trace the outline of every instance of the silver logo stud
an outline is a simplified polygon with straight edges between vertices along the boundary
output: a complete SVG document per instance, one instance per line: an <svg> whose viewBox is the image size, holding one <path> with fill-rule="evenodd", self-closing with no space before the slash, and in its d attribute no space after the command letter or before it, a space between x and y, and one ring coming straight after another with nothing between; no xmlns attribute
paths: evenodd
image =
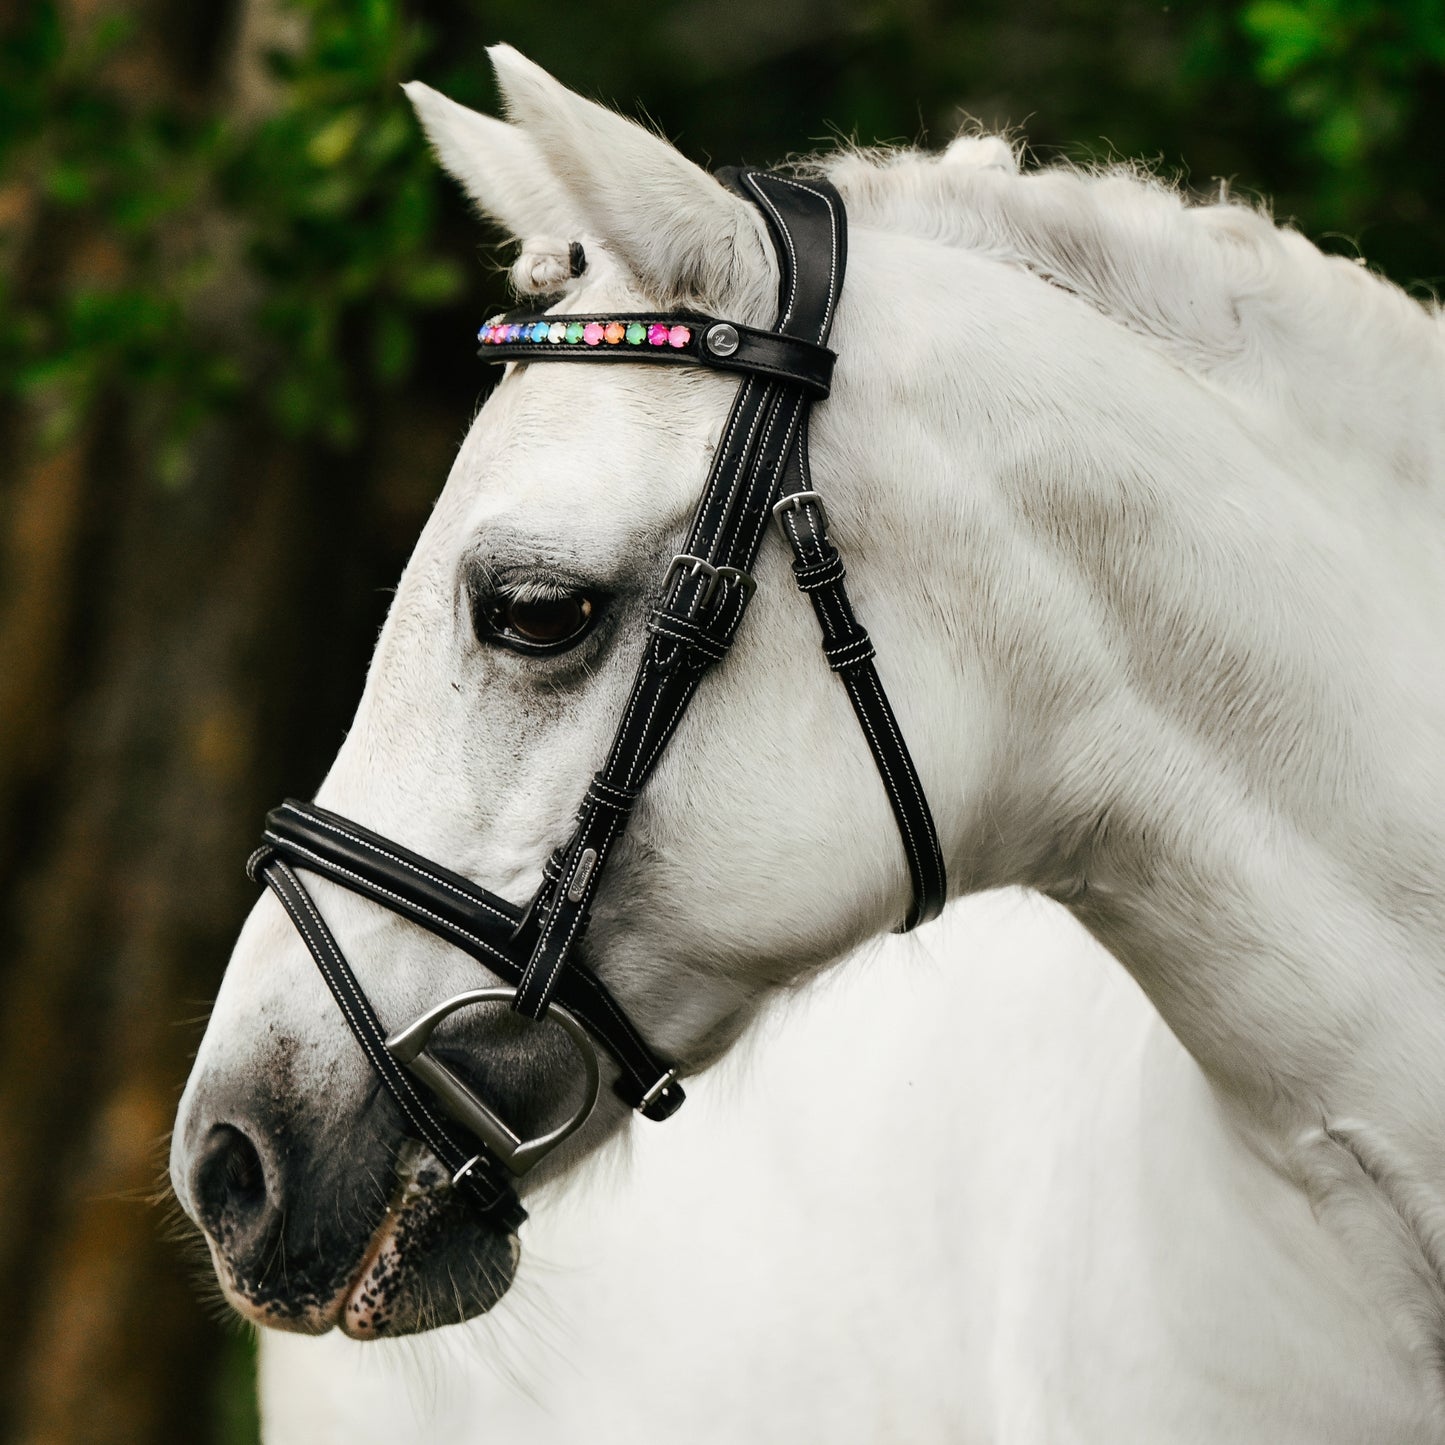
<svg viewBox="0 0 1445 1445"><path fill-rule="evenodd" d="M739 348L740 340L737 329L730 323L722 322L711 327L706 334L706 345L711 353L720 357L732 356Z"/></svg>

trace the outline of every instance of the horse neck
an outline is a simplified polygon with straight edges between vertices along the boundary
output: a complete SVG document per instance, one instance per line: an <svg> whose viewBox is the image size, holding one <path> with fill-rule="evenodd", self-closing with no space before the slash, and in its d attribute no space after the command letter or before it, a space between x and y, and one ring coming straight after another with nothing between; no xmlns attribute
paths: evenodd
<svg viewBox="0 0 1445 1445"><path fill-rule="evenodd" d="M966 889L1024 882L1062 899L1132 973L1215 1084L1268 1124L1285 1168L1337 1192L1342 1171L1397 1176L1429 1201L1445 1201L1438 1143L1445 1126L1445 992L1438 941L1445 929L1445 680L1433 658L1445 608L1438 494L1407 494L1362 453L1341 459L1317 447L1293 410L1246 405L1182 370L1157 346L1033 277L961 252L865 233L855 238L851 306L840 318L839 353L865 358L843 381L850 404L821 410L816 469L825 488L829 458L884 458L907 495L888 495L886 481L850 487L838 523L861 557L852 574L884 659L900 657L887 681L925 758L929 792L946 823L952 877ZM1439 1291L1438 1227L1419 1217L1408 1227L1430 1259L1412 1262ZM926 336L927 367L901 354L871 337Z"/></svg>
<svg viewBox="0 0 1445 1445"><path fill-rule="evenodd" d="M1409 1357L1365 1296L1352 1262L1317 1226L1306 1201L1261 1161L1188 1057L1114 963L1053 908L1012 893L965 899L921 934L886 939L778 1008L730 1058L695 1082L688 1107L663 1129L639 1122L621 1159L614 1143L539 1200L527 1230L531 1268L493 1314L414 1343L377 1364L374 1345L266 1334L262 1385L272 1433L299 1429L308 1400L330 1391L322 1417L338 1437L365 1443L429 1425L429 1438L463 1437L478 1417L530 1441L717 1438L717 1392L749 1380L726 1410L726 1438L877 1441L885 1409L887 1438L915 1441L998 1438L1002 1421L1029 1422L1026 1439L1244 1441L1288 1445L1437 1439L1418 1426L1427 1403ZM886 1141L887 1167L859 1167L856 1140ZM799 1374L823 1369L835 1386L821 1395L797 1389ZM853 1062L864 1040L870 1067Z"/></svg>

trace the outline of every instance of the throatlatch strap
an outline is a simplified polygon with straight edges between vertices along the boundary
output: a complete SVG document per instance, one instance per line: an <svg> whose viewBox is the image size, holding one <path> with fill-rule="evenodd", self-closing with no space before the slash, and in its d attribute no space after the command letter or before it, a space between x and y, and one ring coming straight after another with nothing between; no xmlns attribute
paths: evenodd
<svg viewBox="0 0 1445 1445"><path fill-rule="evenodd" d="M464 1141L450 1124L438 1117L409 1076L390 1056L378 1018L311 898L290 866L267 848L255 853L247 868L254 878L270 887L294 923L366 1057L410 1127L431 1150L453 1178L453 1187L463 1192L485 1218L504 1230L514 1231L526 1217L504 1166L478 1141Z"/></svg>
<svg viewBox="0 0 1445 1445"><path fill-rule="evenodd" d="M841 677L872 753L900 831L913 889L913 905L900 931L907 931L939 915L946 901L946 871L934 821L915 767L873 663L875 651L869 634L856 618L844 585L845 571L841 556L829 541L826 512L819 495L809 488L805 428L789 460L782 496L774 509L782 531L794 553L793 571L800 589L810 598L823 634L824 652L830 668Z"/></svg>

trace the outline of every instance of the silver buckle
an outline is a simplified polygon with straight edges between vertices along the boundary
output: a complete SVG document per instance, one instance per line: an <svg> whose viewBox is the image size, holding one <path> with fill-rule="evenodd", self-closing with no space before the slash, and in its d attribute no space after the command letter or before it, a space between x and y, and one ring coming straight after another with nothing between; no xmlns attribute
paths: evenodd
<svg viewBox="0 0 1445 1445"><path fill-rule="evenodd" d="M665 599L679 573L689 581L703 576L707 583L690 606L687 615L691 617L710 603L719 586L731 583L742 587L749 598L757 587L751 574L733 566L716 566L705 560L690 554L677 554L672 559L664 576L660 595Z"/></svg>
<svg viewBox="0 0 1445 1445"><path fill-rule="evenodd" d="M582 1126L593 1111L601 1087L598 1055L586 1030L577 1019L557 1002L551 1003L545 1018L556 1021L567 1035L583 1064L585 1087L583 1103L567 1120L549 1132L524 1141L463 1081L427 1050L432 1034L442 1021L460 1009L482 1003L513 1003L517 990L505 986L463 992L437 1005L385 1041L389 1053L434 1092L448 1114L485 1143L514 1175L520 1177ZM475 1155L457 1169L453 1183L460 1179L480 1160Z"/></svg>
<svg viewBox="0 0 1445 1445"><path fill-rule="evenodd" d="M820 537L827 538L829 531L829 517L822 498L816 491L804 490L783 495L772 508L772 513L787 538L783 515L786 511L800 509L806 505L811 506L817 511L820 525Z"/></svg>
<svg viewBox="0 0 1445 1445"><path fill-rule="evenodd" d="M676 1068L669 1068L644 1094L636 1107L638 1112L644 1112L667 1088L676 1078Z"/></svg>

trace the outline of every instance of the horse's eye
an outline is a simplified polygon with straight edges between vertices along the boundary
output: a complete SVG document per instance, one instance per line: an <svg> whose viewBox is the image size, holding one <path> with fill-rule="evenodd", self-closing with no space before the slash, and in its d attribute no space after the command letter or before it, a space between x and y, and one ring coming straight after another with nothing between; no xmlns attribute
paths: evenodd
<svg viewBox="0 0 1445 1445"><path fill-rule="evenodd" d="M522 592L514 594L495 594L477 609L477 630L480 638L523 652L536 654L565 651L582 640L592 625L596 610L593 599L579 592L562 592L550 595L534 592Z"/></svg>

